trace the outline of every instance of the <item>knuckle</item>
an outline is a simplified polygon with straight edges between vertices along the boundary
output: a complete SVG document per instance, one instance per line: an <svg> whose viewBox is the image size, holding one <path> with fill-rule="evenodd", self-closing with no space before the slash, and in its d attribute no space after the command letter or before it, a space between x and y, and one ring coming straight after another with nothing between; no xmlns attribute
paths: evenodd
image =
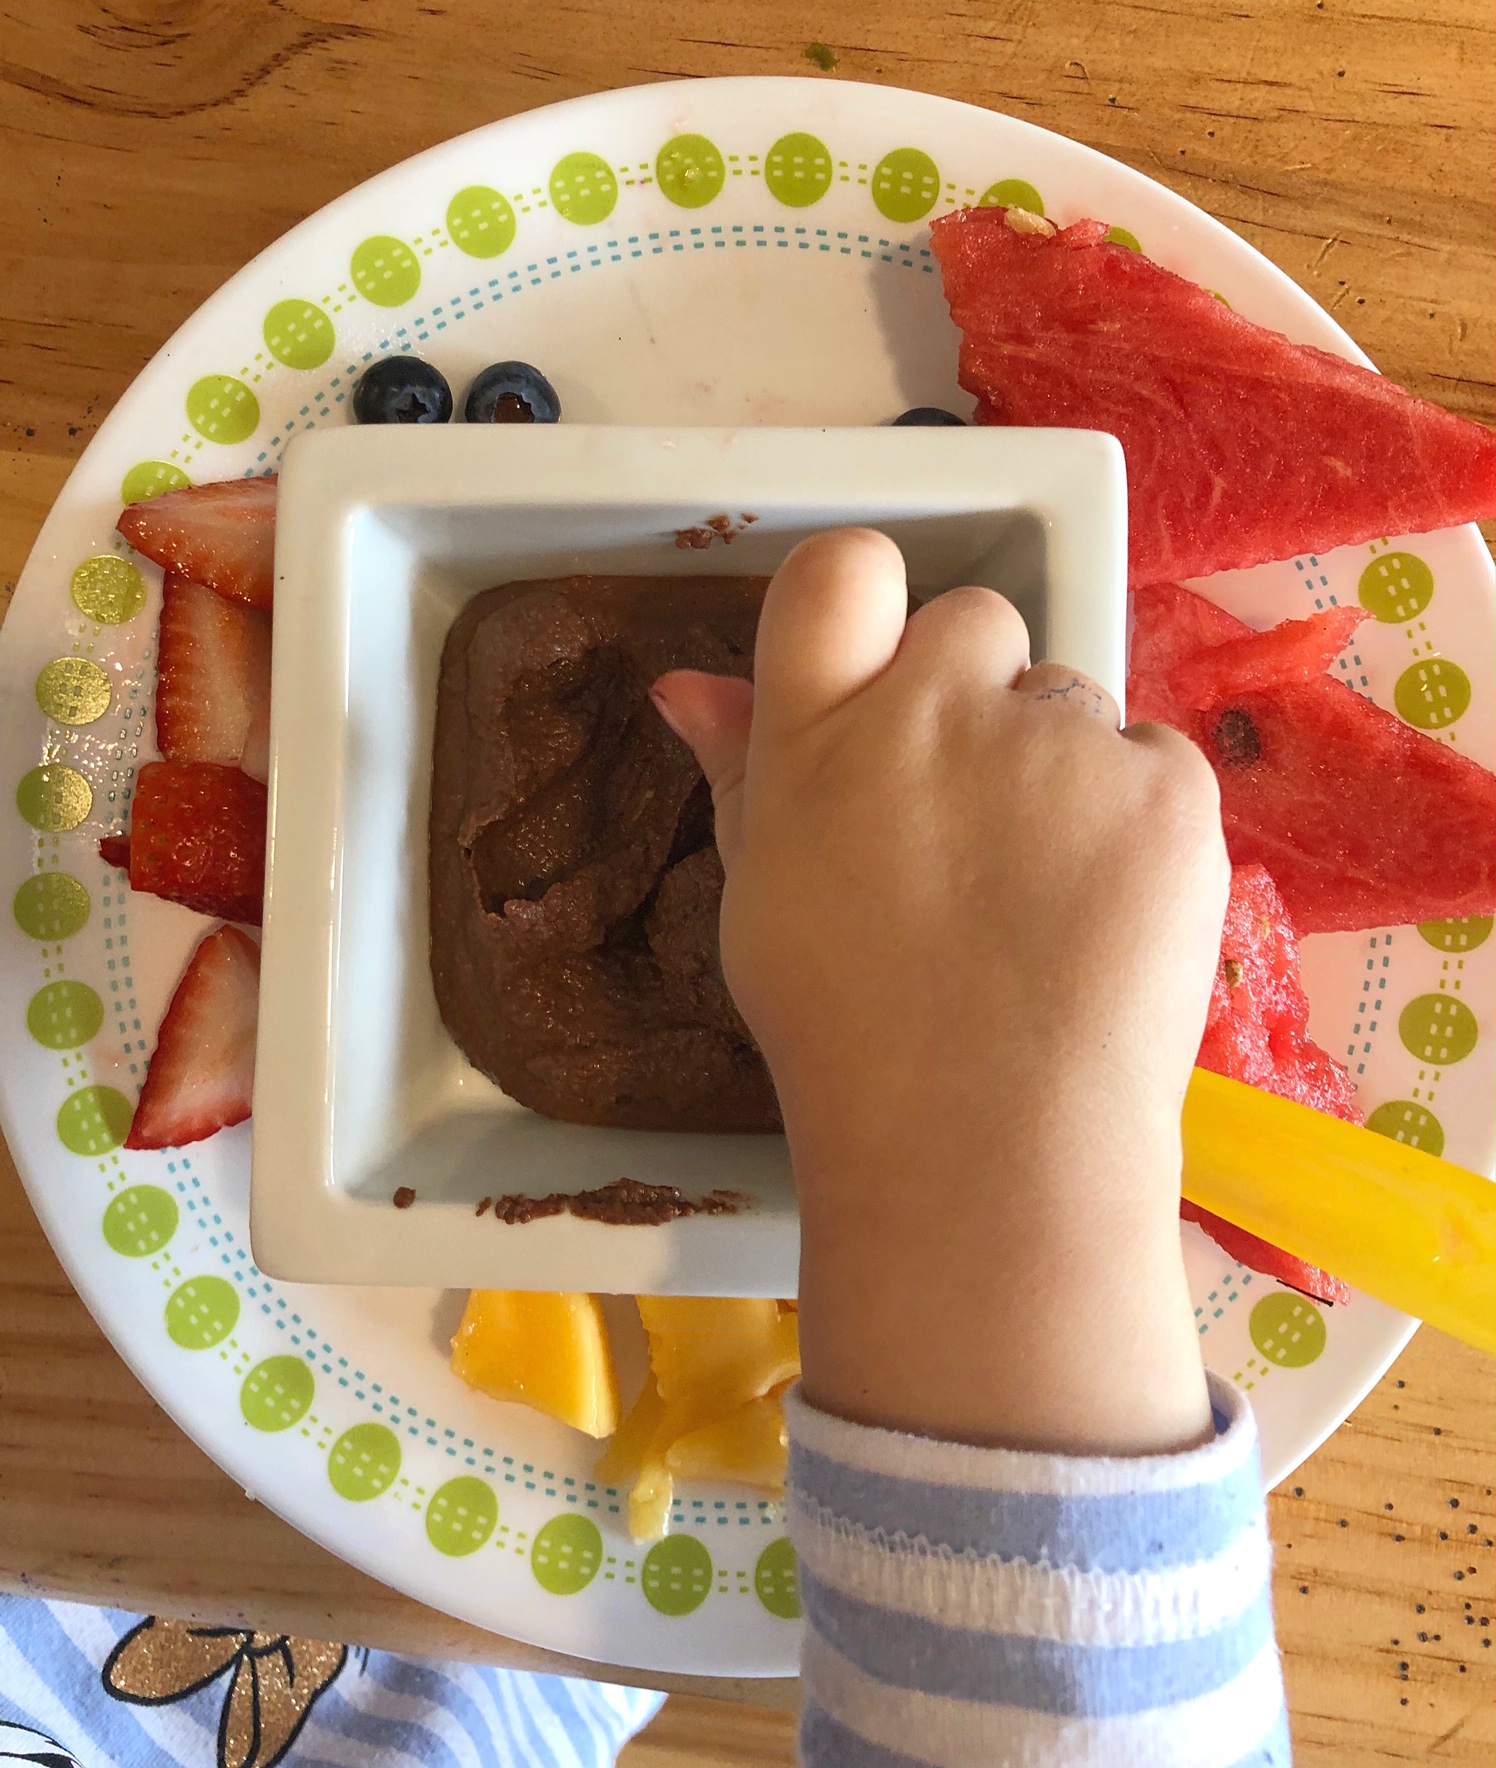
<svg viewBox="0 0 1496 1768"><path fill-rule="evenodd" d="M981 586L963 585L943 592L922 606L914 618L929 634L950 642L965 641L980 633L987 642L1000 642L1007 646L1021 645L1026 652L1028 640L1027 630L1015 607L998 592Z"/></svg>

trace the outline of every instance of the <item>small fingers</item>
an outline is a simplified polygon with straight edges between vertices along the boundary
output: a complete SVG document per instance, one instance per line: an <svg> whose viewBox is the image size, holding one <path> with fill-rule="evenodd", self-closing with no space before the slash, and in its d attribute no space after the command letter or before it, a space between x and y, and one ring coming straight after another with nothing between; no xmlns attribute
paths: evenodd
<svg viewBox="0 0 1496 1768"><path fill-rule="evenodd" d="M754 685L739 678L718 676L691 670L677 670L658 678L649 695L666 724L693 750L712 792L716 819L716 841L725 869L730 870L739 848L742 792L750 730L754 712Z"/></svg>
<svg viewBox="0 0 1496 1768"><path fill-rule="evenodd" d="M1037 702L1045 702L1067 707L1097 718L1115 729L1121 725L1120 712L1116 702L1108 692L1089 678L1063 665L1045 662L1028 669L1014 684L1014 692Z"/></svg>
<svg viewBox="0 0 1496 1768"><path fill-rule="evenodd" d="M844 529L815 536L799 544L782 563L766 594L756 645L756 741L806 729L847 701L886 669L898 648L907 610L907 588L903 557L892 541L871 529Z"/></svg>

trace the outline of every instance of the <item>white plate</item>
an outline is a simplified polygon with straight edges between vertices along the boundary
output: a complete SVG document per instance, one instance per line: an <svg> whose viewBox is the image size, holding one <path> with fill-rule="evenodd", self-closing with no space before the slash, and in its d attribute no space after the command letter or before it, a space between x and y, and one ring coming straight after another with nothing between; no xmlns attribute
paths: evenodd
<svg viewBox="0 0 1496 1768"><path fill-rule="evenodd" d="M561 424L553 426L352 427L298 438L278 489L270 819L251 1176L251 1254L272 1276L299 1281L772 1297L796 1293L799 1222L783 1136L651 1133L559 1123L517 1106L469 1063L443 1027L432 979L427 842L438 670L450 623L472 596L497 583L596 572L769 576L800 538L836 526L876 524L899 544L917 594L973 582L1007 590L1027 616L1037 657L1064 658L1122 700L1126 676L1126 480L1121 446L1098 431L868 427L714 429ZM744 1209L643 1227L587 1222L566 1214L517 1226L473 1219L482 1199L515 1192L538 1196L606 1185L625 1175L646 1183L739 1193ZM729 510L754 514L730 545L681 549L676 536ZM417 1193L408 1212L390 1207L400 1185Z"/></svg>
<svg viewBox="0 0 1496 1768"><path fill-rule="evenodd" d="M126 819L134 772L151 749L155 574L130 567L113 531L122 495L182 472L197 481L268 469L293 432L342 420L350 382L379 350L413 346L437 361L458 389L486 361L520 356L551 374L571 420L668 424L871 423L918 402L969 410L954 381L955 342L923 231L927 215L1012 178L1027 182L1058 221L1095 214L1130 230L1148 252L1292 337L1355 356L1343 332L1284 276L1213 220L1129 169L1022 122L918 94L819 80L725 80L635 88L517 117L439 147L359 188L292 232L223 288L158 355L99 431L54 508L24 573L0 642L0 768L15 794L1 850L17 909L0 934L4 1128L46 1231L102 1326L169 1413L248 1489L330 1549L427 1603L541 1645L643 1667L740 1674L791 1672L798 1648L787 1549L775 1508L731 1487L687 1492L668 1543L645 1556L619 1531L620 1497L590 1482L591 1445L533 1415L481 1400L447 1373L446 1344L461 1297L437 1292L290 1288L253 1268L246 1237L247 1125L179 1154L122 1156L117 1141L171 989L203 922L176 906L120 894L94 843ZM1489 1036L1492 942L1446 951L1411 928L1306 941L1313 1033L1349 1066L1376 1121L1436 1121L1450 1157L1488 1171L1493 1139ZM1417 715L1432 655L1451 715L1436 734L1490 763L1493 703L1491 566L1476 531L1469 530L1355 548L1213 580L1210 593L1259 623L1355 596L1396 558L1420 604L1407 618L1384 596L1342 666L1352 684ZM1253 1390L1270 1481L1279 1479L1345 1417L1404 1343L1412 1323L1361 1297L1327 1314L1241 1269L1191 1230L1186 1250L1207 1358ZM1403 1047L1398 1020L1417 996L1456 995L1461 1036L1437 1071ZM692 168L668 143L699 131Z"/></svg>

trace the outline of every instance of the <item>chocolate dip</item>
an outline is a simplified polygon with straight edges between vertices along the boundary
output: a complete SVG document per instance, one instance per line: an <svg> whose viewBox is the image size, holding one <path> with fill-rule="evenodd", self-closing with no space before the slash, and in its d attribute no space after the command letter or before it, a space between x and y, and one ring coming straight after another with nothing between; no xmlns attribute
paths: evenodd
<svg viewBox="0 0 1496 1768"><path fill-rule="evenodd" d="M716 929L723 874L713 843L711 797L695 760L647 700L656 677L682 666L748 677L764 579L720 577L576 577L501 586L476 597L454 622L444 647L438 692L430 832L431 964L442 1020L467 1057L515 1100L546 1115L577 1123L653 1130L777 1131L781 1120L768 1072L720 977Z"/></svg>

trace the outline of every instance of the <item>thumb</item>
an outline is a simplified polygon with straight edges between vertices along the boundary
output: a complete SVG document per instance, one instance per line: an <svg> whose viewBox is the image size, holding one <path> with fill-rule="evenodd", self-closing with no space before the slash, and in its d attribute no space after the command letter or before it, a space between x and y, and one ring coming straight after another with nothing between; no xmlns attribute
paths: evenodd
<svg viewBox="0 0 1496 1768"><path fill-rule="evenodd" d="M650 690L650 698L668 725L693 751L712 791L716 822L716 842L725 870L730 873L740 848L743 786L755 692L748 680L679 669L660 677Z"/></svg>

